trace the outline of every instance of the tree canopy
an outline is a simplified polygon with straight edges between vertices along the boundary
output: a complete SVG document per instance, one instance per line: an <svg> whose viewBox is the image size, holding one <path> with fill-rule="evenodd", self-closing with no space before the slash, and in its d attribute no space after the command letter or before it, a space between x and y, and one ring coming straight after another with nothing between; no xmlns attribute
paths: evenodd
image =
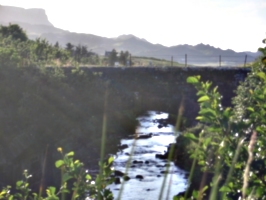
<svg viewBox="0 0 266 200"><path fill-rule="evenodd" d="M11 66L63 66L67 64L73 66L83 64L85 65L90 64L99 64L99 59L97 54L91 51L89 51L87 46L78 45L76 46L70 43L67 43L66 48L61 48L57 41L54 45L49 43L46 39L40 38L33 40L28 39L26 34L21 27L16 24L11 24L7 26L0 26L0 65Z"/></svg>
<svg viewBox="0 0 266 200"><path fill-rule="evenodd" d="M11 36L11 38L16 40L27 41L28 39L28 38L25 32L19 25L15 24L9 24L9 26L2 26L1 24L0 29L0 34L2 34L4 38L5 37Z"/></svg>

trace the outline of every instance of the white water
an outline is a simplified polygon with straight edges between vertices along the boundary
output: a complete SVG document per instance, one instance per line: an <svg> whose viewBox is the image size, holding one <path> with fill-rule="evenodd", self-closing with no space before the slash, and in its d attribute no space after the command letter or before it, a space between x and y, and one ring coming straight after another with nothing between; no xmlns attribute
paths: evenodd
<svg viewBox="0 0 266 200"><path fill-rule="evenodd" d="M167 161L155 158L155 154L163 154L167 150L167 146L175 141L174 128L171 124L166 126L168 127L158 128L158 123L153 120L168 118L168 113L158 113L154 111L150 111L147 116L145 116L138 118L140 125L136 131L139 135L152 133L153 135L151 138L134 140L135 139L125 139L121 140L121 145L126 144L130 146L117 154L114 163L115 170L118 170L122 172L126 172L126 165L129 160L127 153L131 153L132 145L134 145L134 151L130 161L130 167L128 173L130 180L124 182L124 186L121 199L124 200L154 200L158 199L163 181L165 175L161 172L166 170L166 166ZM172 199L174 195L175 195L186 190L187 185L186 172L180 169L170 162L169 172L167 176L166 184L164 188L163 199L165 200ZM121 184L112 184L110 187L116 199L120 191ZM142 175L144 178L140 180L136 178L136 175ZM143 161L143 163L133 164L134 159L136 161ZM123 183L122 178L120 178L122 183Z"/></svg>

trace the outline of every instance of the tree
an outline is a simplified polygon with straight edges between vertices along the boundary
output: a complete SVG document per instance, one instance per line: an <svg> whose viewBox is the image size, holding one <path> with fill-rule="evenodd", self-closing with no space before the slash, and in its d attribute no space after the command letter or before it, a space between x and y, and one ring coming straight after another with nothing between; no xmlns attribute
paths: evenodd
<svg viewBox="0 0 266 200"><path fill-rule="evenodd" d="M74 56L74 48L75 46L69 42L66 44L65 50L67 50L69 52L70 56Z"/></svg>
<svg viewBox="0 0 266 200"><path fill-rule="evenodd" d="M1 24L0 29L0 34L1 34L5 37L11 36L13 40L14 39L16 40L27 41L28 39L28 38L26 34L20 26L16 24L9 24L9 26L2 26Z"/></svg>
<svg viewBox="0 0 266 200"><path fill-rule="evenodd" d="M116 62L118 58L117 57L117 53L115 49L113 49L110 53L108 59L109 65L113 66L115 62Z"/></svg>
<svg viewBox="0 0 266 200"><path fill-rule="evenodd" d="M78 63L79 62L81 61L82 53L82 47L79 43L79 45L75 47L74 56L75 54L75 59Z"/></svg>
<svg viewBox="0 0 266 200"><path fill-rule="evenodd" d="M127 51L125 52L121 51L120 54L119 58L119 62L120 64L125 66L126 65L128 60L129 60L129 52Z"/></svg>
<svg viewBox="0 0 266 200"><path fill-rule="evenodd" d="M81 46L81 55L83 58L88 56L88 52L89 53L87 49L87 46Z"/></svg>
<svg viewBox="0 0 266 200"><path fill-rule="evenodd" d="M59 44L58 41L57 41L54 46L55 48L59 48Z"/></svg>

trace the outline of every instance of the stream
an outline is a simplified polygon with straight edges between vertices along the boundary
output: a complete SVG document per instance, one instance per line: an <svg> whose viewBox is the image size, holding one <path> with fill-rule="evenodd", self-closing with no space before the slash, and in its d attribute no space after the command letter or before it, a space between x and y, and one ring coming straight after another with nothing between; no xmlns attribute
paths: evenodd
<svg viewBox="0 0 266 200"><path fill-rule="evenodd" d="M166 119L169 115L165 113L153 111L149 111L147 115L139 117L138 120L140 125L136 128L136 133L139 139L135 139L134 135L126 139L121 139L121 144L122 150L116 154L113 166L116 171L116 182L109 186L113 193L116 200L118 196L122 186L124 183L121 199L126 200L154 200L159 198L161 188L165 176L167 177L162 196L164 200L172 199L175 195L186 190L187 184L187 172L184 171L175 166L173 162L169 162L165 159L157 158L156 154L163 155L166 151L169 144L175 142L174 129L173 125L159 123L159 120ZM124 181L120 172L125 173L127 164L129 163L127 174L129 180ZM169 171L167 176L165 172L169 165Z"/></svg>

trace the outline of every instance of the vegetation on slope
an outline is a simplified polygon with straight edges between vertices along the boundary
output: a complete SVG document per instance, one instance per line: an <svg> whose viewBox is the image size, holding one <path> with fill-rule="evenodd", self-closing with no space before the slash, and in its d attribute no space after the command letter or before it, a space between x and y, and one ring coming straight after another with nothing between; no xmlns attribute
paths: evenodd
<svg viewBox="0 0 266 200"><path fill-rule="evenodd" d="M64 71L59 67L44 67L48 64L54 62L54 57L58 49L39 39L35 41L28 40L22 41L16 38L12 38L12 34L7 36L0 35L0 105L1 109L0 114L0 178L0 187L11 181L16 180L25 168L35 175L31 181L35 190L42 175L40 169L46 168L45 184L49 185L60 182L58 173L50 164L54 162L58 157L54 150L59 146L63 146L67 151L74 150L78 159L86 157L85 163L88 168L97 165L100 154L102 123L103 114L106 113L108 117L107 144L109 153L114 153L117 149L116 144L121 136L129 131L134 131L136 123L136 117L132 111L128 109L122 101L116 88L109 87L109 83L101 77L101 73L95 73L92 71L85 73L78 67ZM119 109L115 104L107 109L102 108L106 100L105 95L107 91L111 94L117 94L107 101L112 104L114 102L119 103ZM59 48L59 51L69 55L65 50ZM84 149L90 149L90 154L85 153ZM47 167L42 164L44 159L46 159ZM23 31L17 27L19 32L23 35ZM118 131L115 135L111 135L114 131ZM60 57L60 63L64 62Z"/></svg>

